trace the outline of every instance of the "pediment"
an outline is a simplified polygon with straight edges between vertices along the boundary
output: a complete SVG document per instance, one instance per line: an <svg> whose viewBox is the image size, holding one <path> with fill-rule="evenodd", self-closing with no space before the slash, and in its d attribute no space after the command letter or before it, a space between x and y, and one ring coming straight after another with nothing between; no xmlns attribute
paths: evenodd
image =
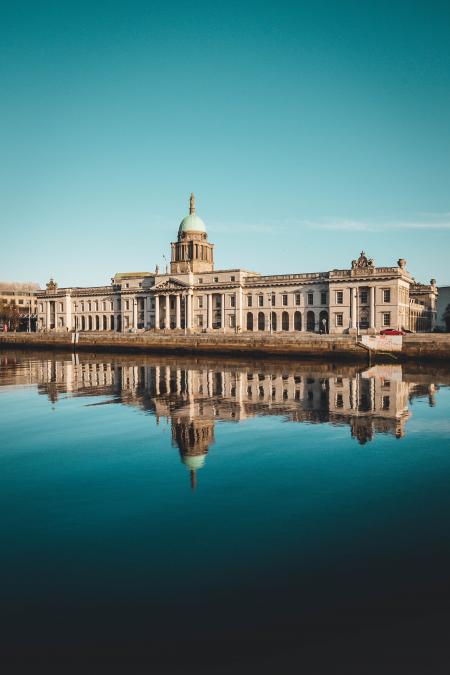
<svg viewBox="0 0 450 675"><path fill-rule="evenodd" d="M189 284L182 281L173 277L169 277L171 278L165 280L158 283L153 286L152 290L156 292L163 291L161 292L168 291L176 291L183 290L189 288Z"/></svg>

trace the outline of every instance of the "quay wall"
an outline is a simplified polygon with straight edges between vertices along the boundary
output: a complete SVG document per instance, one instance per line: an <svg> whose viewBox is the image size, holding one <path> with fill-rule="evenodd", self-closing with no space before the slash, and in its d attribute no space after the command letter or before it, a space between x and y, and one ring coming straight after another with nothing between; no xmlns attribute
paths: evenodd
<svg viewBox="0 0 450 675"><path fill-rule="evenodd" d="M229 335L156 333L150 332L133 334L109 332L83 332L78 334L78 343L73 345L73 333L53 332L31 333L11 333L0 333L0 348L5 346L98 352L111 352L150 353L221 354L251 356L307 357L329 359L339 358L368 361L369 357L368 351L356 343L354 336L339 336L308 334L300 336L295 335ZM380 352L371 356L384 361L431 360L450 361L450 334L410 334L404 337L402 351L392 355Z"/></svg>

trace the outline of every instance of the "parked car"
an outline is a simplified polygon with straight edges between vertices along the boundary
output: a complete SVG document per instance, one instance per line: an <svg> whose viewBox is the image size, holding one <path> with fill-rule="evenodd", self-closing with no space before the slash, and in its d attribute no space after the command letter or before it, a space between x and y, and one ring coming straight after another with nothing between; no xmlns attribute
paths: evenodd
<svg viewBox="0 0 450 675"><path fill-rule="evenodd" d="M380 331L380 335L396 336L401 335L405 335L404 331L391 328L390 328L385 329Z"/></svg>

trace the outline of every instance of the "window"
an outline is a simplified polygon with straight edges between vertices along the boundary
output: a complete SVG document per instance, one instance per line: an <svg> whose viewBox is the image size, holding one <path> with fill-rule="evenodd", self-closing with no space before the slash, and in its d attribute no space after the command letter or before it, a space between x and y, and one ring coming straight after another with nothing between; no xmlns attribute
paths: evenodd
<svg viewBox="0 0 450 675"><path fill-rule="evenodd" d="M235 317L235 315L230 315L229 318L229 325L231 328L235 328L236 324Z"/></svg>
<svg viewBox="0 0 450 675"><path fill-rule="evenodd" d="M202 284L203 283L203 279L201 278L199 278L198 281L199 284Z"/></svg>
<svg viewBox="0 0 450 675"><path fill-rule="evenodd" d="M197 318L197 323L198 327L203 327L203 317L202 315L198 315Z"/></svg>
<svg viewBox="0 0 450 675"><path fill-rule="evenodd" d="M295 303L296 305L300 305L301 301L301 298L300 293L296 293L295 296Z"/></svg>
<svg viewBox="0 0 450 675"><path fill-rule="evenodd" d="M198 296L198 307L199 309L203 308L203 296Z"/></svg>
<svg viewBox="0 0 450 675"><path fill-rule="evenodd" d="M342 327L343 325L343 315L342 313L338 313L334 316L336 316L336 326L338 327Z"/></svg>
<svg viewBox="0 0 450 675"><path fill-rule="evenodd" d="M214 283L218 283L219 280L218 277L214 277Z"/></svg>
<svg viewBox="0 0 450 675"><path fill-rule="evenodd" d="M39 303L39 312L41 312L42 314L43 310L43 303Z"/></svg>
<svg viewBox="0 0 450 675"><path fill-rule="evenodd" d="M61 302L59 303L58 304L58 310L59 312L63 312L63 303Z"/></svg>
<svg viewBox="0 0 450 675"><path fill-rule="evenodd" d="M88 305L88 311L91 311L92 308L91 303L89 300Z"/></svg>
<svg viewBox="0 0 450 675"><path fill-rule="evenodd" d="M247 297L247 305L248 307L252 307L252 297L253 296L249 295Z"/></svg>
<svg viewBox="0 0 450 675"><path fill-rule="evenodd" d="M323 305L327 304L327 293L322 291L321 294L321 304Z"/></svg>
<svg viewBox="0 0 450 675"><path fill-rule="evenodd" d="M272 306L275 306L276 304L276 296L274 292L271 296L271 297L270 301Z"/></svg>
<svg viewBox="0 0 450 675"><path fill-rule="evenodd" d="M260 295L258 297L258 304L261 308L263 305L263 297L264 296Z"/></svg>
<svg viewBox="0 0 450 675"><path fill-rule="evenodd" d="M125 309L128 310L129 310L129 300L126 300L125 303Z"/></svg>
<svg viewBox="0 0 450 675"><path fill-rule="evenodd" d="M343 406L343 397L342 393L338 393L336 396L336 408L342 408Z"/></svg>
<svg viewBox="0 0 450 675"><path fill-rule="evenodd" d="M383 313L382 318L383 316L383 326L390 326L391 324L391 317L390 312L385 312L387 313Z"/></svg>
<svg viewBox="0 0 450 675"><path fill-rule="evenodd" d="M231 294L230 297L230 307L234 308L236 305L236 298L235 294Z"/></svg>
<svg viewBox="0 0 450 675"><path fill-rule="evenodd" d="M24 300L23 299L19 299L18 302L18 304L22 305L24 304Z"/></svg>
<svg viewBox="0 0 450 675"><path fill-rule="evenodd" d="M81 302L81 311L84 312L85 306L84 307L84 302Z"/></svg>
<svg viewBox="0 0 450 675"><path fill-rule="evenodd" d="M336 304L343 304L343 291L337 291L336 294Z"/></svg>
<svg viewBox="0 0 450 675"><path fill-rule="evenodd" d="M283 294L282 297L282 302L283 306L287 306L288 302L288 296L287 294Z"/></svg>
<svg viewBox="0 0 450 675"><path fill-rule="evenodd" d="M382 406L383 410L389 410L390 406L390 397L388 396L383 396L382 402Z"/></svg>
<svg viewBox="0 0 450 675"><path fill-rule="evenodd" d="M367 304L368 302L368 294L367 290L361 290L360 293L360 303L363 304Z"/></svg>
<svg viewBox="0 0 450 675"><path fill-rule="evenodd" d="M313 305L314 302L314 298L313 293L308 293L308 305Z"/></svg>
<svg viewBox="0 0 450 675"><path fill-rule="evenodd" d="M231 276L230 279L231 282L234 282L235 280L235 276Z"/></svg>
<svg viewBox="0 0 450 675"><path fill-rule="evenodd" d="M383 289L383 302L388 303L392 302L391 301L391 290L389 289Z"/></svg>

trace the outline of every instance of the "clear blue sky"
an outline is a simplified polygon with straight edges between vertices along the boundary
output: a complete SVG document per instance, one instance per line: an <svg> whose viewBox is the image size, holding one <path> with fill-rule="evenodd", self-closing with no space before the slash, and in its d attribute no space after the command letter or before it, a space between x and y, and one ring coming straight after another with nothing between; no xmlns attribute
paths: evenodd
<svg viewBox="0 0 450 675"><path fill-rule="evenodd" d="M116 271L151 270L168 255L192 190L197 194L197 208L216 247L216 267L240 266L268 273L315 271L347 266L363 247L379 266L393 264L399 256L408 259L408 268L420 281L435 276L440 284L450 283L450 3L446 2L348 2L344 0L299 2L186 2L50 0L11 2L0 0L0 219L1 246L0 279L46 281L52 274L61 285L104 284Z"/></svg>

